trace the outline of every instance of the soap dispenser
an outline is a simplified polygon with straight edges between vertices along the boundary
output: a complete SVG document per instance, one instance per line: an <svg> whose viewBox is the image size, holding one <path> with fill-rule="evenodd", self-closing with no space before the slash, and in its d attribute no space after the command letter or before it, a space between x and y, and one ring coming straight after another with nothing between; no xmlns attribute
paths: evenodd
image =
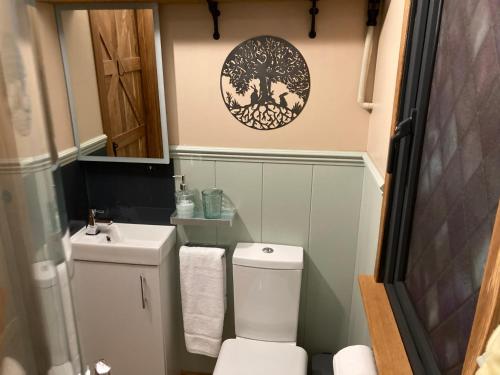
<svg viewBox="0 0 500 375"><path fill-rule="evenodd" d="M179 190L176 191L176 203L177 217L182 218L192 218L194 215L195 207L194 196L195 196L194 192L187 189L185 182L184 175L175 175L174 178L180 180Z"/></svg>

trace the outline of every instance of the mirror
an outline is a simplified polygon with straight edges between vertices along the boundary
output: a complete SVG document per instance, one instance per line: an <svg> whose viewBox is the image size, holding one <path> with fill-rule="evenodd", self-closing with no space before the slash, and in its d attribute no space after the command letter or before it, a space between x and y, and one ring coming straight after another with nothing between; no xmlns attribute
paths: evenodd
<svg viewBox="0 0 500 375"><path fill-rule="evenodd" d="M132 162L169 163L168 144L161 47L157 5L141 4L75 4L56 6L56 16L67 86L75 144L79 150L79 160L121 161Z"/></svg>

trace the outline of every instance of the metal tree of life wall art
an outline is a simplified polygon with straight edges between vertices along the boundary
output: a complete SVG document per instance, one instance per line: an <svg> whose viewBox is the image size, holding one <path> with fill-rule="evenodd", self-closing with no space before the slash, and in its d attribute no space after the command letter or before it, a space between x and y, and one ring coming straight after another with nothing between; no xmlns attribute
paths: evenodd
<svg viewBox="0 0 500 375"><path fill-rule="evenodd" d="M307 101L310 90L310 76L308 67L301 53L290 43L280 38L271 36L260 36L244 41L231 51L226 59L222 69L221 78L221 92L227 108L236 119L248 127L259 130L268 130L280 128L290 123L299 116Z"/></svg>

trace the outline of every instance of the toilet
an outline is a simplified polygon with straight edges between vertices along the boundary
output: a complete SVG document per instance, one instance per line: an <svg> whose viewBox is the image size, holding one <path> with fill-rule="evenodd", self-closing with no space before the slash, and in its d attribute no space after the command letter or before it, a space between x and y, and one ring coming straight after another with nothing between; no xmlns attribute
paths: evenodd
<svg viewBox="0 0 500 375"><path fill-rule="evenodd" d="M252 375L261 374L284 375L305 375L307 371L307 352L296 345L301 281L303 266L303 251L302 247L253 243L238 243L233 256L234 304L236 339L229 339L223 342L213 375Z"/></svg>

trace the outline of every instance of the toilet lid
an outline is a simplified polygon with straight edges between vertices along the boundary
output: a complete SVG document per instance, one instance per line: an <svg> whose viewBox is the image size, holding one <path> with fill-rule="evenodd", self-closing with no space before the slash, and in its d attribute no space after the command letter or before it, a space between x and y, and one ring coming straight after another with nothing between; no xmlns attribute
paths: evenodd
<svg viewBox="0 0 500 375"><path fill-rule="evenodd" d="M238 338L239 339L228 339L223 343L215 369L214 375L263 375L267 374L278 375L305 375L307 371L307 355L304 349L294 345L285 343L275 343Z"/></svg>

